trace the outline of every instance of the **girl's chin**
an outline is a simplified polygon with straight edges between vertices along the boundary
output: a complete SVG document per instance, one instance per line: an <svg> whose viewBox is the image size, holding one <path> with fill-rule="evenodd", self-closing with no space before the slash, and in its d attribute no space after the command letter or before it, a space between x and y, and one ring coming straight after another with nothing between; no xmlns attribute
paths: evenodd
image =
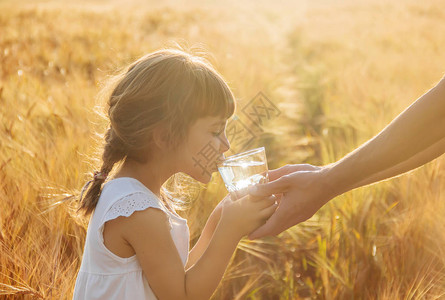
<svg viewBox="0 0 445 300"><path fill-rule="evenodd" d="M210 182L212 178L213 173L217 172L217 170L214 170L210 172L212 173L205 172L203 175L202 173L197 176L195 176L191 175L191 177L200 182L204 184L206 184Z"/></svg>

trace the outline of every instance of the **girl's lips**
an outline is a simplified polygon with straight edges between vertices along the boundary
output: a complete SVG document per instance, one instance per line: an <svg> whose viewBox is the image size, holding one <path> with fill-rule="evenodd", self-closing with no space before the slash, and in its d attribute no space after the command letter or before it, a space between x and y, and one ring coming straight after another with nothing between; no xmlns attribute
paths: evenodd
<svg viewBox="0 0 445 300"><path fill-rule="evenodd" d="M215 163L216 167L217 166L225 160L223 159L217 159Z"/></svg>
<svg viewBox="0 0 445 300"><path fill-rule="evenodd" d="M214 172L218 172L218 168L219 162L216 162L214 165L213 170Z"/></svg>
<svg viewBox="0 0 445 300"><path fill-rule="evenodd" d="M213 166L212 171L213 172L217 172L218 170L218 165L224 161L224 157L221 158L216 160Z"/></svg>

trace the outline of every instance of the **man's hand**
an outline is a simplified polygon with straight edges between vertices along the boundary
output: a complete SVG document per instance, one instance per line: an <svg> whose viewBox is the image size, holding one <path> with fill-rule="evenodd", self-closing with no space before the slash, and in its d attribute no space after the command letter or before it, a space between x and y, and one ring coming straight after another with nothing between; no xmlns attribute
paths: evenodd
<svg viewBox="0 0 445 300"><path fill-rule="evenodd" d="M321 169L321 167L315 166L308 164L288 164L277 169L271 170L268 173L269 181L274 181L285 175L299 171L313 171Z"/></svg>
<svg viewBox="0 0 445 300"><path fill-rule="evenodd" d="M274 194L282 194L280 204L276 211L265 224L250 234L249 238L254 239L269 235L276 235L289 228L312 217L322 206L335 196L335 195L325 180L324 175L325 171L323 167L318 167L310 165L290 165L268 172L272 181L266 184L256 185L249 190L250 194L256 196L266 196ZM286 174L276 179L279 175Z"/></svg>

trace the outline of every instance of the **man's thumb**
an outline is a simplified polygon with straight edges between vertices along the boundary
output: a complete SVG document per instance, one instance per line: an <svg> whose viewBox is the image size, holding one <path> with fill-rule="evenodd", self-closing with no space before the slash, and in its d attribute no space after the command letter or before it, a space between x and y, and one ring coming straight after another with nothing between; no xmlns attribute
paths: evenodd
<svg viewBox="0 0 445 300"><path fill-rule="evenodd" d="M269 195L276 194L280 194L286 191L287 187L287 183L286 185L284 178L285 176L282 177L274 181L264 184L258 184L249 188L248 193L253 196L262 197L271 196Z"/></svg>

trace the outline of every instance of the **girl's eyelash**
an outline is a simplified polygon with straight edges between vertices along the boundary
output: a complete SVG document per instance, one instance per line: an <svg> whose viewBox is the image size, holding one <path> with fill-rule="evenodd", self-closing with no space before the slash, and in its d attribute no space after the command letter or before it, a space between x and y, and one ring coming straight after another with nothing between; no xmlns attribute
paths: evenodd
<svg viewBox="0 0 445 300"><path fill-rule="evenodd" d="M224 129L218 132L213 132L214 137L215 136L218 136L224 132Z"/></svg>

